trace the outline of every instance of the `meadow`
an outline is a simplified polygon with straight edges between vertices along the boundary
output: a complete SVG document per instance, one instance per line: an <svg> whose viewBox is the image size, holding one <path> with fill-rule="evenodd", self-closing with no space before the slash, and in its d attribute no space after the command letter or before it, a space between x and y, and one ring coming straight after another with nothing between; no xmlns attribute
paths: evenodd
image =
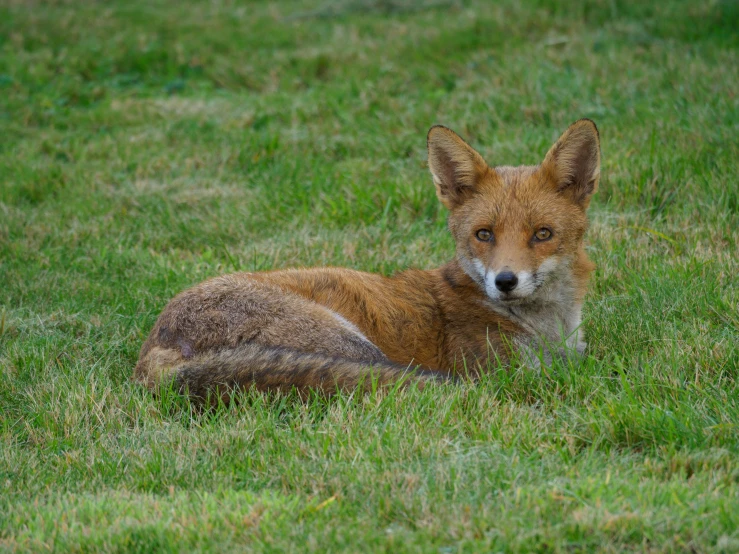
<svg viewBox="0 0 739 554"><path fill-rule="evenodd" d="M739 552L739 272L739 7L731 0L696 2L416 0L146 1L0 1L0 552L295 551L322 552ZM223 272L332 264L388 274L410 267L434 268L451 258L454 248L426 166L425 135L431 124L442 123L462 134L493 165L537 164L567 125L583 116L597 121L602 139L603 176L592 206L587 251L598 267L583 313L589 349L582 363L558 363L541 371L492 365L482 382L321 398L248 392L237 404L201 414L175 393L156 398L129 380L142 343L167 300L184 288Z"/></svg>

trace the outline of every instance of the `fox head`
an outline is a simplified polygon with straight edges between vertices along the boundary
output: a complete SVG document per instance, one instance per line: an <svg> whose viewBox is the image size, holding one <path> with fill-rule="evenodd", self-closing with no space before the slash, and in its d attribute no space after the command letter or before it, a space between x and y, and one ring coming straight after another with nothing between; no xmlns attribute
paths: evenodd
<svg viewBox="0 0 739 554"><path fill-rule="evenodd" d="M482 156L451 130L440 125L430 128L427 141L429 165L440 201L449 209L449 228L456 242L457 257L463 270L478 284L490 299L497 302L515 304L535 300L550 289L549 284L566 279L579 296L583 295L588 276L593 267L583 251L583 237L587 227L586 211L592 195L597 189L600 170L600 151L598 131L594 123L587 119L581 119L570 126L549 150L541 164L536 166L489 166Z"/></svg>

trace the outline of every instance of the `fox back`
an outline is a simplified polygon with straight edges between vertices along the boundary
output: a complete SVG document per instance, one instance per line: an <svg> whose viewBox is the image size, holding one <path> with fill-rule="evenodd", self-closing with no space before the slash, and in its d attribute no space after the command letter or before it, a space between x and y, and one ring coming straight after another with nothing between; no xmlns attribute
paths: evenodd
<svg viewBox="0 0 739 554"><path fill-rule="evenodd" d="M440 202L449 209L448 225L457 247L453 260L434 270L408 270L390 277L337 268L321 268L233 274L211 279L177 295L164 309L143 347L133 376L151 388L171 379L196 398L228 398L233 389L254 386L260 389L312 388L327 391L403 381L424 386L428 381L478 375L492 359L505 364L514 354L535 365L554 356L582 352L585 347L580 327L582 304L593 265L587 258L583 246L589 202L598 185L600 162L599 136L593 121L582 119L570 126L537 166L488 166L483 157L451 130L441 126L432 127L427 138L429 166Z"/></svg>

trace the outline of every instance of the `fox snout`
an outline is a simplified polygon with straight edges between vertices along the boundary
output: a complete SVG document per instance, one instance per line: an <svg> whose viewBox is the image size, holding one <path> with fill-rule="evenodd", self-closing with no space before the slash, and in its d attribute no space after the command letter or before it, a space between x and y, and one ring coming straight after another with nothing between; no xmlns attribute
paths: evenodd
<svg viewBox="0 0 739 554"><path fill-rule="evenodd" d="M498 272L489 271L486 280L486 289L488 296L494 299L508 300L521 299L528 297L534 293L540 283L536 282L535 274L528 271L515 271L508 267L504 267Z"/></svg>
<svg viewBox="0 0 739 554"><path fill-rule="evenodd" d="M489 298L502 301L520 301L531 297L545 282L556 266L556 260L550 259L544 263L536 270L518 270L510 266L505 266L497 270L490 266L486 267L478 261L474 265L480 282Z"/></svg>
<svg viewBox="0 0 739 554"><path fill-rule="evenodd" d="M509 270L505 270L495 276L494 283L496 288L500 291L504 293L510 292L514 290L518 284L519 279L516 274Z"/></svg>

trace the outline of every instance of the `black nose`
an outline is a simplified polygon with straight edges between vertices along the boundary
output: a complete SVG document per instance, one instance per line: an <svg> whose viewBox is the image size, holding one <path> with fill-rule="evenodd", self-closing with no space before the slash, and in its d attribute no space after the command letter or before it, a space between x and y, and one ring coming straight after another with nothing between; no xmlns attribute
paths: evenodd
<svg viewBox="0 0 739 554"><path fill-rule="evenodd" d="M517 276L512 272L506 271L497 275L495 279L495 284L497 289L503 292L510 292L517 286L518 280Z"/></svg>

